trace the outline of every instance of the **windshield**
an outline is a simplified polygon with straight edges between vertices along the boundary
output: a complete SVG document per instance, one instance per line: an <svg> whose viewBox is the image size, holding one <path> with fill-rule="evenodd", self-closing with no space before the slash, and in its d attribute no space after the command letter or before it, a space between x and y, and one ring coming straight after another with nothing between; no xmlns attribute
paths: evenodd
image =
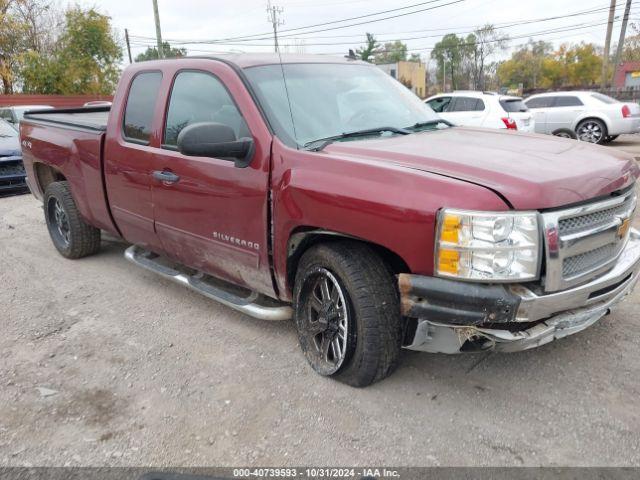
<svg viewBox="0 0 640 480"><path fill-rule="evenodd" d="M18 133L16 129L4 120L0 120L0 137L17 137Z"/></svg>
<svg viewBox="0 0 640 480"><path fill-rule="evenodd" d="M293 147L300 147L316 140L361 130L378 129L382 127L407 128L418 124L440 120L436 113L403 85L376 67L358 64L285 64L254 67L244 69L275 132L282 141ZM282 74L283 70L286 77L286 91Z"/></svg>

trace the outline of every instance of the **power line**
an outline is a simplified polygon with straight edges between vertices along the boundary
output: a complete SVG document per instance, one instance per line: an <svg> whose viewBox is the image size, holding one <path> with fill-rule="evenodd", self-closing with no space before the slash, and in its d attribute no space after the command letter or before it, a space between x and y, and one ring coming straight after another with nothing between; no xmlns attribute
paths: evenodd
<svg viewBox="0 0 640 480"><path fill-rule="evenodd" d="M567 15L546 17L521 21L514 21L495 24L492 26L500 28L508 28L535 23L539 23L584 15L589 15L601 12L609 9L609 7L602 7L565 14ZM240 40L241 37L235 37L238 38L237 42L226 42L222 40L179 40L175 39L169 40L173 43L181 45L202 44L240 45L245 42L254 41L271 40L270 37ZM457 28L478 28L476 27L451 27L449 28L443 28L428 30L416 30L405 33L440 31L446 31L449 33L464 34L473 33L473 30L464 32L452 32L451 30ZM402 41L426 38L435 38L441 35L430 35L424 36L400 38L394 38ZM294 35L279 35L279 38L292 37L312 32L304 32ZM353 35L351 36L344 36L350 38L361 38L361 35ZM351 42L344 42L342 43L334 43L335 45L342 44L344 45L351 44ZM304 40L322 37L305 37L300 40ZM136 36L136 38L149 39L152 37ZM388 33L387 35L397 35L400 33ZM305 44L308 45L328 45L326 44ZM247 46L255 46L255 44L247 44ZM337 38L336 36L322 38Z"/></svg>

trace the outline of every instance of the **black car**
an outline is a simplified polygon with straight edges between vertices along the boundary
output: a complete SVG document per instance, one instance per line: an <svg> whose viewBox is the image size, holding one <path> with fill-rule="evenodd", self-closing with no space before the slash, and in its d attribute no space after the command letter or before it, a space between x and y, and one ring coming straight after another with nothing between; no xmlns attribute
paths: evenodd
<svg viewBox="0 0 640 480"><path fill-rule="evenodd" d="M27 192L26 177L22 159L22 155L18 133L15 128L5 121L0 119L0 195Z"/></svg>

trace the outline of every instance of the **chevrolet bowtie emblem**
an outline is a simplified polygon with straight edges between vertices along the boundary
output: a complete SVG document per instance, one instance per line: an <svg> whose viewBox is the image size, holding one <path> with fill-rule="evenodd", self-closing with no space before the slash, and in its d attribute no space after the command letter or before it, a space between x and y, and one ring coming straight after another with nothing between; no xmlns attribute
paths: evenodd
<svg viewBox="0 0 640 480"><path fill-rule="evenodd" d="M620 239L624 238L627 234L630 228L631 223L630 218L625 218L620 220L622 220L622 222L620 226L619 226L617 231L617 235Z"/></svg>

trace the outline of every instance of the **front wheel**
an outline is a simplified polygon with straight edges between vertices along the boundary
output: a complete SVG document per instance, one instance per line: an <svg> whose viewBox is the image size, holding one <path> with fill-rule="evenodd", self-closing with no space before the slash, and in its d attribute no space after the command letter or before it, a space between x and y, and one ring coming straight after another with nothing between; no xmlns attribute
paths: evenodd
<svg viewBox="0 0 640 480"><path fill-rule="evenodd" d="M373 249L363 244L347 241L317 245L306 252L301 259L297 271L294 290L294 315L301 348L311 367L319 374L335 378L352 386L363 387L385 378L394 370L400 354L402 329L398 295L393 274Z"/></svg>
<svg viewBox="0 0 640 480"><path fill-rule="evenodd" d="M607 136L607 128L603 121L596 119L588 119L583 121L577 126L576 131L579 140L584 141L589 143L600 144L604 143Z"/></svg>

